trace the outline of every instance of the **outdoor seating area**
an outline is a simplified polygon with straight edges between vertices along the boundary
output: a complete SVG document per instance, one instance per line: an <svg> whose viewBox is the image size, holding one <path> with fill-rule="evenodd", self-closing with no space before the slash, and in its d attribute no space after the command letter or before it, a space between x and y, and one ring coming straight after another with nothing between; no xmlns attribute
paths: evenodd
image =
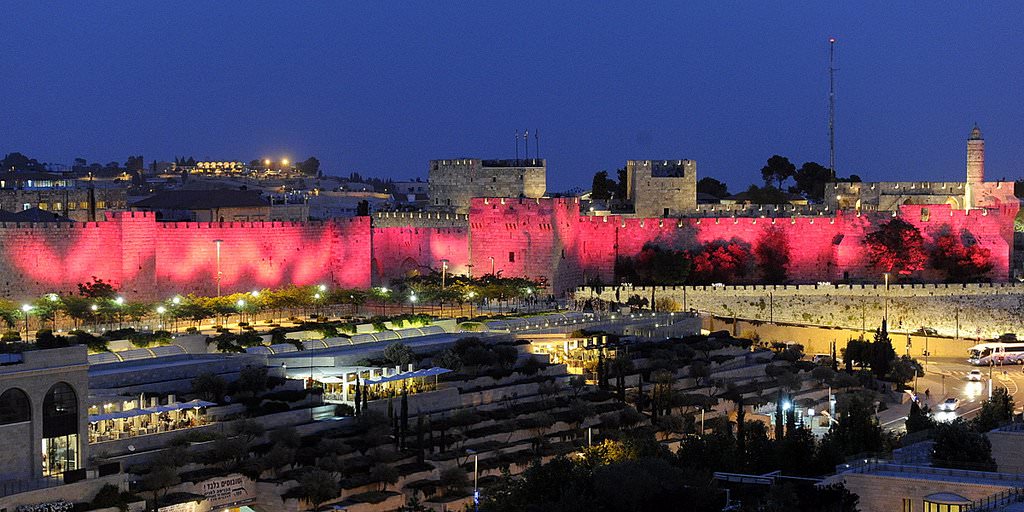
<svg viewBox="0 0 1024 512"><path fill-rule="evenodd" d="M395 370L392 368L342 372L338 375L321 375L313 380L324 389L323 400L329 403L351 403L355 398L355 391L357 376L363 388L361 392L366 394L368 400L372 400L400 394L403 389L410 394L422 393L435 390L437 386L437 377L452 371L444 368L434 367L412 371L391 373L373 370Z"/></svg>
<svg viewBox="0 0 1024 512"><path fill-rule="evenodd" d="M89 440L90 444L187 429L207 424L205 409L217 404L197 399L186 402L176 403L172 401L165 405L155 405L145 408L133 408L117 411L108 411L89 415Z"/></svg>

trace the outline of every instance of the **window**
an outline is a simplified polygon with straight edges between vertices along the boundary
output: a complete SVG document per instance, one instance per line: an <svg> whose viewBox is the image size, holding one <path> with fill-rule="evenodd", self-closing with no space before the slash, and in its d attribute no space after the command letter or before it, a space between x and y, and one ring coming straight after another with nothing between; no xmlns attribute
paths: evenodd
<svg viewBox="0 0 1024 512"><path fill-rule="evenodd" d="M96 207L99 209L105 209L106 207L106 202L104 201L97 201L96 203Z"/></svg>
<svg viewBox="0 0 1024 512"><path fill-rule="evenodd" d="M31 414L28 397L22 390L16 388L12 388L0 394L0 425L4 425L21 422L30 421Z"/></svg>
<svg viewBox="0 0 1024 512"><path fill-rule="evenodd" d="M54 211L58 211L62 209L62 204L63 203L58 202L54 203L53 208Z"/></svg>
<svg viewBox="0 0 1024 512"><path fill-rule="evenodd" d="M23 206L22 211L31 209L31 203L23 203Z"/></svg>
<svg viewBox="0 0 1024 512"><path fill-rule="evenodd" d="M77 395L71 386L63 382L57 382L47 393L44 398L42 412L42 433L41 456L43 476L58 474L78 468L78 436L79 414Z"/></svg>
<svg viewBox="0 0 1024 512"><path fill-rule="evenodd" d="M920 212L921 217L921 221L928 222L930 217L930 212L928 208L922 208Z"/></svg>
<svg viewBox="0 0 1024 512"><path fill-rule="evenodd" d="M39 209L44 211L48 210L48 204L46 203L41 202L40 204L39 202Z"/></svg>
<svg viewBox="0 0 1024 512"><path fill-rule="evenodd" d="M508 257L509 262L515 262L515 255L514 251L510 251Z"/></svg>
<svg viewBox="0 0 1024 512"><path fill-rule="evenodd" d="M81 209L85 210L89 208L89 203L84 201L80 203L80 209Z"/></svg>
<svg viewBox="0 0 1024 512"><path fill-rule="evenodd" d="M904 498L903 501L903 512L913 512L913 500L910 498Z"/></svg>

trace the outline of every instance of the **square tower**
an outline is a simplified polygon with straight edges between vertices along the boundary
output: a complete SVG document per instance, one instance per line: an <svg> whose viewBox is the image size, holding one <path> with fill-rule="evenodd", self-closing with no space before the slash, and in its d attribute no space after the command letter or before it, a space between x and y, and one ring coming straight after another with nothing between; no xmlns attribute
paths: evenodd
<svg viewBox="0 0 1024 512"><path fill-rule="evenodd" d="M680 216L696 208L696 160L629 160L626 165L627 175L627 198L633 202L635 215L639 217L661 217Z"/></svg>

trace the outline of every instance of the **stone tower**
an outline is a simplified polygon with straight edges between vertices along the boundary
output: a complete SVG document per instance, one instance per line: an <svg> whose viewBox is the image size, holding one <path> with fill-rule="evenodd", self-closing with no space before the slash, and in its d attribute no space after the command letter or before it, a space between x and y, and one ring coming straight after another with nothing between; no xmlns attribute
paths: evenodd
<svg viewBox="0 0 1024 512"><path fill-rule="evenodd" d="M976 124L971 132L967 142L967 178L965 194L965 209L976 208L976 192L975 188L980 186L984 181L984 139L979 128Z"/></svg>
<svg viewBox="0 0 1024 512"><path fill-rule="evenodd" d="M972 183L979 183L984 182L984 173L985 143L979 128L976 124L971 132L967 142L967 182Z"/></svg>

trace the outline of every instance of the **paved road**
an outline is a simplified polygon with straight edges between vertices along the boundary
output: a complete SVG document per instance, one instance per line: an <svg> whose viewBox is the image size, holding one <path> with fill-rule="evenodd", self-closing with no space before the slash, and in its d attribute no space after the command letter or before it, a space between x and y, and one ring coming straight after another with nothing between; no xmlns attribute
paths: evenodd
<svg viewBox="0 0 1024 512"><path fill-rule="evenodd" d="M929 358L925 370L925 377L919 378L916 384L919 395L936 413L935 418L940 421L950 421L958 416L969 419L975 416L988 395L990 368L973 366L966 362L966 353L964 358ZM991 367L992 388L1006 387L1014 399L1018 413L1024 406L1024 367L1011 365ZM909 402L895 407L878 415L883 427L894 430L902 430L909 408ZM960 398L960 407L954 413L938 412L937 405L948 397ZM968 381L968 374L975 369L982 370L982 382ZM924 396L927 389L930 397Z"/></svg>

